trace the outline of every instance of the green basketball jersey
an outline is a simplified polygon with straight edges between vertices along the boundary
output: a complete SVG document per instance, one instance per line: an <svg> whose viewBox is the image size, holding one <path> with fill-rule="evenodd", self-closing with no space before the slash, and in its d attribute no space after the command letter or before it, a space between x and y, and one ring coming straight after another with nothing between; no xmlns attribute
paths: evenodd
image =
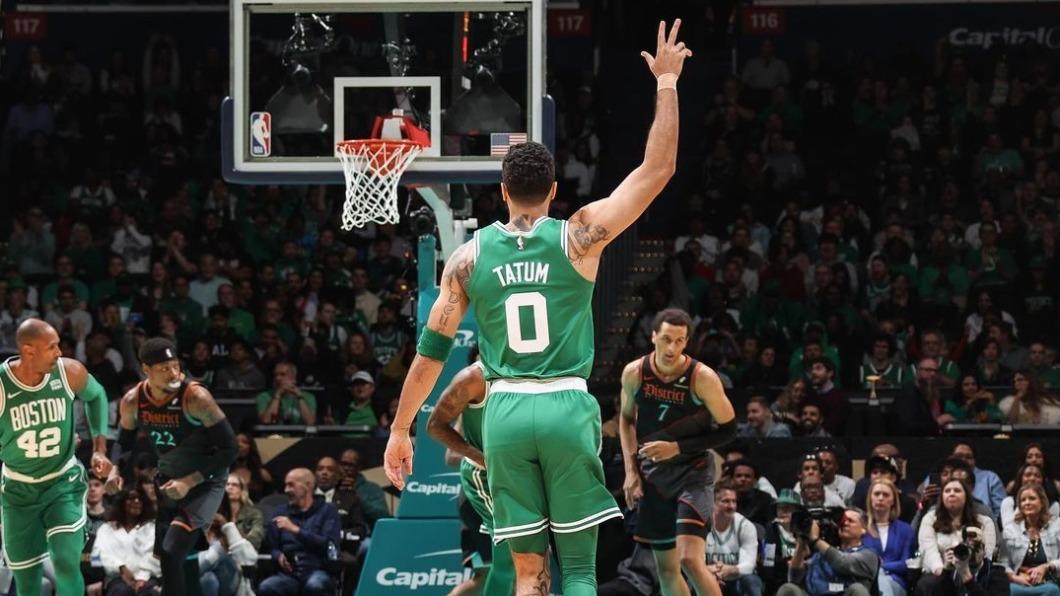
<svg viewBox="0 0 1060 596"><path fill-rule="evenodd" d="M75 438L73 404L74 394L67 381L61 359L36 387L29 387L17 380L10 369L10 362L19 357L15 356L0 364L0 459L8 470L36 479L62 470L74 455Z"/></svg>
<svg viewBox="0 0 1060 596"><path fill-rule="evenodd" d="M510 232L499 222L475 232L473 243L475 264L467 289L480 332L479 346L487 380L502 378L544 379L571 376L588 378L593 363L594 337L591 305L594 283L585 279L572 265L567 255L567 222L543 216L525 233Z"/></svg>
<svg viewBox="0 0 1060 596"><path fill-rule="evenodd" d="M482 426L485 408L488 396L488 387L487 394L480 403L469 403L461 415L461 428L466 442L473 447L480 450L484 450L484 445L482 436ZM471 365L476 366L486 371L480 360Z"/></svg>

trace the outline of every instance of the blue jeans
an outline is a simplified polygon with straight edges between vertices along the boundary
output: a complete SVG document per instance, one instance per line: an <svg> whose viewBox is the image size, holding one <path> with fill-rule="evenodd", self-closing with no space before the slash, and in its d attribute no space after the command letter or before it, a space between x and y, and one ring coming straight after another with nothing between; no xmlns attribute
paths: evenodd
<svg viewBox="0 0 1060 596"><path fill-rule="evenodd" d="M906 596L906 590L892 577L881 570L878 577L878 585L880 596Z"/></svg>
<svg viewBox="0 0 1060 596"><path fill-rule="evenodd" d="M723 591L724 596L762 596L763 592L763 582L761 578L753 574L748 575L742 575L735 578L726 579Z"/></svg>
<svg viewBox="0 0 1060 596"><path fill-rule="evenodd" d="M331 596L335 589L335 583L328 573L318 569L301 578L281 573L267 578L259 586L257 592L258 596Z"/></svg>
<svg viewBox="0 0 1060 596"><path fill-rule="evenodd" d="M1046 582L1036 586L1024 586L1013 583L1009 584L1011 596L1060 596L1060 586L1052 582Z"/></svg>
<svg viewBox="0 0 1060 596"><path fill-rule="evenodd" d="M210 569L201 569L200 583L203 596L233 596L238 589L241 578L241 571L233 558L225 555Z"/></svg>

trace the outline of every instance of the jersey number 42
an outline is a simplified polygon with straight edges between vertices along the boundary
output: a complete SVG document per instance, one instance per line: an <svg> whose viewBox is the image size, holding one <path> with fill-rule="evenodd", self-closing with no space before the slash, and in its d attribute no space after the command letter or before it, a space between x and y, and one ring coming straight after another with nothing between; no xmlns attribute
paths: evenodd
<svg viewBox="0 0 1060 596"><path fill-rule="evenodd" d="M23 450L26 458L32 459L52 457L58 455L59 451L59 445L62 435L61 430L57 427L49 427L38 431L34 429L28 430L21 434L16 441L17 446Z"/></svg>

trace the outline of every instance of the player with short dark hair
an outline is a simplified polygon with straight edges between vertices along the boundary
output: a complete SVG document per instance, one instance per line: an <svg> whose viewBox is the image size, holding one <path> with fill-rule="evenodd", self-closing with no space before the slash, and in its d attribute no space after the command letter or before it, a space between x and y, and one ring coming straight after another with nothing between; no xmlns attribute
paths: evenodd
<svg viewBox="0 0 1060 596"><path fill-rule="evenodd" d="M206 388L197 382L188 382L182 370L176 346L165 338L150 338L140 347L139 358L146 378L125 394L119 405L120 419L119 450L129 452L134 449L138 428L146 434L158 455L158 472L154 479L158 492L159 512L156 522L155 553L160 558L163 596L181 596L200 593L197 559L186 557L212 521L224 496L229 467L235 461L238 451L235 435L225 415ZM114 466L107 480L106 489L111 495L121 489L123 482L118 466Z"/></svg>
<svg viewBox="0 0 1060 596"><path fill-rule="evenodd" d="M397 488L403 488L412 466L413 449L408 429L440 376L461 321L472 304L480 332L479 345L491 393L484 423L484 441L495 520L494 540L509 540L517 575L516 594L549 592L548 531L554 535L563 581L563 592L569 596L596 595L597 525L622 514L606 486L598 451L602 434L598 401L588 392L586 382L593 365L594 344L591 303L602 252L606 245L639 217L668 182L676 168L678 121L676 82L691 51L676 39L681 22L677 20L667 36L665 23L659 23L656 54L641 53L658 82L655 117L646 145L644 160L608 197L585 205L566 221L549 218L549 206L556 193L555 164L545 147L530 142L513 146L502 169L501 195L509 210L508 224L498 222L476 231L472 240L455 249L444 267L438 296L428 317L405 381L384 458L386 475Z"/></svg>
<svg viewBox="0 0 1060 596"><path fill-rule="evenodd" d="M79 559L85 543L87 478L84 468L75 456L76 438L73 400L79 396L85 403L85 412L93 443L92 472L98 476L107 474L112 466L105 455L108 422L107 397L104 389L79 361L61 357L58 334L52 325L32 317L21 323L16 331L16 343L20 352L0 365L0 458L3 462L0 490L3 496L0 511L6 560L15 577L20 593L40 590L43 574L42 562L50 558L54 567L56 592L60 596L81 596L85 589Z"/></svg>
<svg viewBox="0 0 1060 596"><path fill-rule="evenodd" d="M510 593L514 586L514 568L507 543L493 543L493 500L489 490L487 469L483 453L483 422L488 393L482 365L476 361L457 373L441 394L428 422L428 434L447 447L447 461L451 454L459 458L460 475L464 498L460 508L461 517L465 527L460 540L467 564L479 559L490 565L482 587L482 594ZM453 427L453 423L458 423L459 430Z"/></svg>
<svg viewBox="0 0 1060 596"><path fill-rule="evenodd" d="M665 309L656 315L652 334L653 352L631 362L623 369L619 427L626 472L624 491L628 507L638 506L635 540L649 545L653 550L663 595L689 594L681 570L689 577L699 594L720 593L717 581L706 565L705 542L713 509L713 461L706 449L723 445L734 437L736 431L735 412L715 371L684 353L691 330L691 318L680 309ZM719 426L711 432L712 420Z"/></svg>

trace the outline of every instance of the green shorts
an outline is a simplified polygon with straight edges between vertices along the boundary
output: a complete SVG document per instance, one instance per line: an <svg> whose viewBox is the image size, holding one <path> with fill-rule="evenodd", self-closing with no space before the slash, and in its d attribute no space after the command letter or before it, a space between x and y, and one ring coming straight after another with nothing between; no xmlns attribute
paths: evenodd
<svg viewBox="0 0 1060 596"><path fill-rule="evenodd" d="M476 530L484 534L492 535L493 529L493 502L488 483L486 470L480 468L465 458L460 461L460 480L465 497L481 519L481 525Z"/></svg>
<svg viewBox="0 0 1060 596"><path fill-rule="evenodd" d="M491 385L483 427L489 486L494 512L494 541L532 535L549 529L558 533L572 533L597 525L608 519L621 517L621 512L606 486L599 452L601 444L601 425L599 404L586 390L583 379L565 378L541 382L494 381Z"/></svg>
<svg viewBox="0 0 1060 596"><path fill-rule="evenodd" d="M58 533L77 532L84 538L86 519L85 498L87 490L87 479L84 467L75 460L74 464L53 478L33 483L13 479L6 474L0 476L0 497L2 504L3 543L9 568L13 570L28 569L43 562L48 556L47 539Z"/></svg>

